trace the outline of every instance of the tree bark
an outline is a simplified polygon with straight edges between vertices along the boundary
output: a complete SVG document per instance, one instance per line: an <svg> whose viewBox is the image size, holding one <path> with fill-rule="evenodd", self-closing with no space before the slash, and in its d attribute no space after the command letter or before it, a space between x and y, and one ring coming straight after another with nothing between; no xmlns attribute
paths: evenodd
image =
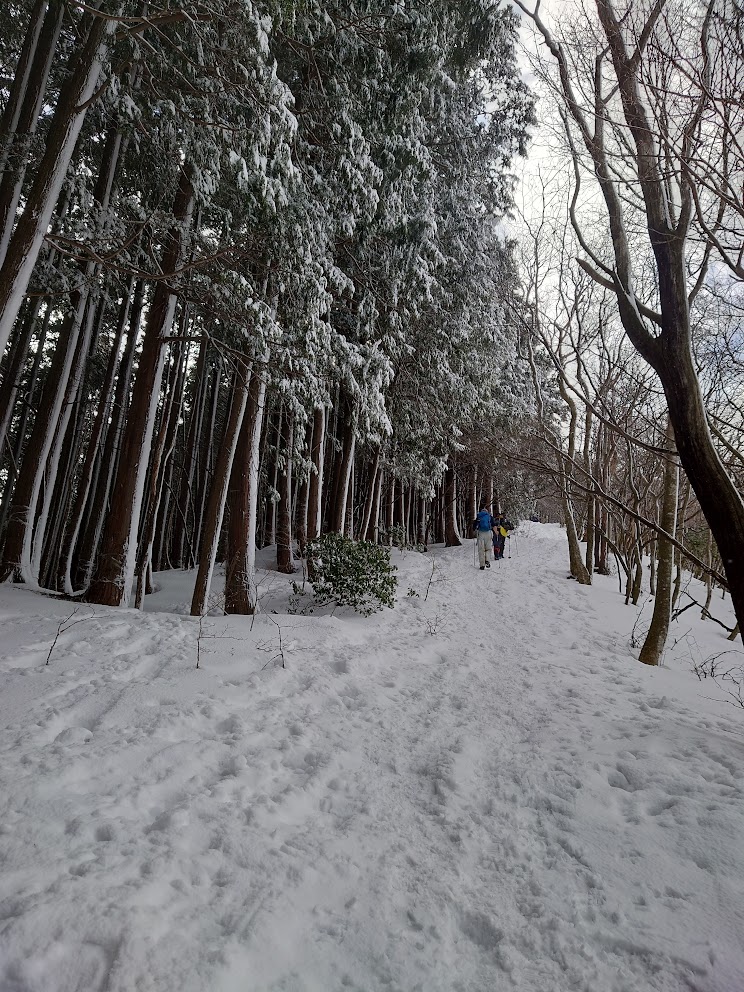
<svg viewBox="0 0 744 992"><path fill-rule="evenodd" d="M225 612L229 614L254 614L258 608L255 566L260 444L266 392L266 384L262 374L255 372L251 379L247 408L243 420L231 474L228 495L228 514L225 596Z"/></svg>
<svg viewBox="0 0 744 992"><path fill-rule="evenodd" d="M311 454L313 469L310 476L309 483L308 512L308 541L317 540L321 533L322 511L322 496L324 485L325 422L325 412L322 407L314 409L313 416L313 436Z"/></svg>
<svg viewBox="0 0 744 992"><path fill-rule="evenodd" d="M96 415L79 479L78 488L70 517L70 522L64 538L63 547L64 570L63 577L63 588L66 595L73 596L73 560L89 497L97 477L96 464L99 470L102 452L100 447L105 428L110 419L119 352L129 318L132 292L134 288L134 277L131 277L124 296L121 301L116 329L110 352Z"/></svg>
<svg viewBox="0 0 744 992"><path fill-rule="evenodd" d="M93 97L108 49L109 37L114 21L99 15L85 15L85 44L71 59L69 74L62 85L47 137L45 152L10 241L0 273L0 351L4 350L35 266L90 103Z"/></svg>
<svg viewBox="0 0 744 992"><path fill-rule="evenodd" d="M0 387L0 459L5 453L5 445L12 420L18 391L32 338L39 321L40 299L32 302L27 312L19 318L19 325L15 333ZM45 313L45 317L48 325L48 319Z"/></svg>
<svg viewBox="0 0 744 992"><path fill-rule="evenodd" d="M276 552L277 568L279 572L286 574L294 574L292 546L292 512L292 468L293 422L291 412L287 409L284 415L280 431L277 464L282 460L278 472L277 488L279 499L276 507L277 517L277 533Z"/></svg>
<svg viewBox="0 0 744 992"><path fill-rule="evenodd" d="M564 465L564 456L559 454L558 459L561 501L568 542L570 574L582 585L591 585L591 577L582 558L581 550L577 532L570 499L568 494L566 472Z"/></svg>
<svg viewBox="0 0 744 992"><path fill-rule="evenodd" d="M295 516L295 524L298 550L300 557L305 557L308 535L309 493L312 473L310 469L313 435L313 421L308 421L306 425L303 451L304 471L303 479L298 488L297 501Z"/></svg>
<svg viewBox="0 0 744 992"><path fill-rule="evenodd" d="M640 662L647 665L659 666L667 639L672 607L672 578L674 559L674 547L660 532L657 537L658 543L658 565L656 581L656 593L651 623L639 657ZM679 472L676 458L670 454L664 466L662 506L660 523L663 530L672 537L676 537L676 524ZM669 421L666 432L667 446L671 451L674 446L674 432Z"/></svg>
<svg viewBox="0 0 744 992"><path fill-rule="evenodd" d="M445 547L461 546L462 542L457 527L456 513L457 509L457 496L456 475L453 467L450 461L446 469L444 479L444 512L445 518L444 529Z"/></svg>
<svg viewBox="0 0 744 992"><path fill-rule="evenodd" d="M56 50L64 16L63 0L36 0L29 21L29 25L11 89L0 126L0 135L4 138L0 161L0 270L4 262L15 222L28 163L31 140L36 131L52 63Z"/></svg>
<svg viewBox="0 0 744 992"><path fill-rule="evenodd" d="M177 296L164 282L158 282L148 316L141 355L130 408L125 427L119 464L113 488L112 507L105 524L97 570L88 593L89 601L113 606L128 605L136 561L137 537L143 492L162 377L164 357L164 339L170 336ZM174 224L166 239L161 267L164 272L174 272L182 256L192 210L194 194L188 167L182 167L173 210Z"/></svg>
<svg viewBox="0 0 744 992"><path fill-rule="evenodd" d="M173 450L177 423L181 413L183 398L183 380L185 373L185 348L180 341L174 348L170 381L166 381L166 388L163 400L160 427L150 461L149 482L137 552L135 608L143 609L145 593L151 591L152 555L155 528L167 465Z"/></svg>
<svg viewBox="0 0 744 992"><path fill-rule="evenodd" d="M20 469L11 504L0 576L1 582L12 578L35 587L38 583L32 565L33 529L48 456L54 442L56 431L62 414L63 404L76 353L79 333L86 309L84 299L79 299L75 308L64 321L45 382L30 437Z"/></svg>
<svg viewBox="0 0 744 992"><path fill-rule="evenodd" d="M193 540L189 542L187 522L190 514L195 528L194 496L194 482L198 469L197 463L203 415L206 399L208 379L208 358L209 343L206 335L201 342L195 372L195 384L187 434L183 444L184 456L184 463L181 468L181 481L177 503L176 519L174 523L170 557L174 567L192 567L194 563L193 554L185 555L185 548L188 542L190 550L194 547Z"/></svg>
<svg viewBox="0 0 744 992"><path fill-rule="evenodd" d="M108 504L112 481L118 464L121 439L128 404L132 371L144 304L144 284L140 279L135 286L129 320L129 327L126 345L120 362L112 406L110 422L106 428L103 450L101 457L101 467L93 494L86 511L86 518L79 547L76 551L73 572L76 587L87 589L95 563Z"/></svg>
<svg viewBox="0 0 744 992"><path fill-rule="evenodd" d="M378 444L369 472L369 478L360 530L360 538L369 540L370 523L375 503L375 496L378 485L378 477L380 469L380 447Z"/></svg>
<svg viewBox="0 0 744 992"><path fill-rule="evenodd" d="M426 551L426 500L423 494L419 493L417 501L417 522L416 543L420 548L423 547ZM475 518L476 510L468 523Z"/></svg>
<svg viewBox="0 0 744 992"><path fill-rule="evenodd" d="M202 419L202 428L199 440L199 474L193 487L194 499L194 530L192 547L198 548L206 503L213 470L214 454L214 441L216 430L223 362L221 356L213 352L209 378L208 402L205 406L206 419Z"/></svg>
<svg viewBox="0 0 744 992"><path fill-rule="evenodd" d="M231 392L230 405L225 429L219 450L202 529L198 559L199 563L191 606L191 616L201 616L208 612L208 596L211 585L233 464L248 401L250 372L250 366L239 360Z"/></svg>
<svg viewBox="0 0 744 992"><path fill-rule="evenodd" d="M354 412L350 403L345 402L343 407L344 411L343 423L342 448L338 469L338 486L334 505L331 509L331 530L339 534L345 533L348 496L351 473L354 458L356 437L356 429Z"/></svg>

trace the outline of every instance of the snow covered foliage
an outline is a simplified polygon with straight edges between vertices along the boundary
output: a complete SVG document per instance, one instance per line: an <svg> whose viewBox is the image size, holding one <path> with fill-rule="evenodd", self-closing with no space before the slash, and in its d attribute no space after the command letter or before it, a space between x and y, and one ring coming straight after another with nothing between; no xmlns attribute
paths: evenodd
<svg viewBox="0 0 744 992"><path fill-rule="evenodd" d="M329 530L370 537L439 519L434 506L445 465L464 456L473 424L491 424L529 408L529 388L516 357L511 250L500 231L510 200L509 162L523 149L532 108L514 58L515 19L509 9L480 0L406 5L393 0L322 3L318 0L217 0L207 6L196 0L146 12L127 0L114 11L30 0L15 5L1 52L14 84L0 84L5 158L14 165L0 177L0 247L8 252L0 272L0 332L10 336L0 417L3 447L3 576L112 604L129 602L134 579L140 604L153 566L195 564L204 545L245 560L227 573L227 601L252 610L251 547L281 539L286 550ZM16 142L39 131L39 152L19 157ZM408 521L380 518L403 514L395 486L404 486ZM225 495L211 505L217 472ZM251 389L239 413L232 399ZM218 466L222 446L235 454Z"/></svg>
<svg viewBox="0 0 744 992"><path fill-rule="evenodd" d="M384 548L369 542L349 540L338 534L329 533L308 544L307 555L316 606L332 605L342 607L347 606L364 616L368 616L385 606L393 608L397 584L396 569L390 563L390 553Z"/></svg>

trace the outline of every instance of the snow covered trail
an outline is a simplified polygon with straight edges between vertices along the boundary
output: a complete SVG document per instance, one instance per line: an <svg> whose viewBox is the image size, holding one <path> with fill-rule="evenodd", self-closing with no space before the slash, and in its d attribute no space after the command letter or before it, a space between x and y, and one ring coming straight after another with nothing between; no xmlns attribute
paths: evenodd
<svg viewBox="0 0 744 992"><path fill-rule="evenodd" d="M614 578L587 590L565 579L565 546L557 527L523 532L517 554L484 573L472 567L472 547L399 556L400 596L397 608L371 618L286 616L280 609L284 586L275 593L273 618L208 618L202 643L203 670L195 670L197 624L175 615L96 609L59 639L48 668L43 663L66 606L14 589L0 589L2 695L0 761L0 992L497 992L513 988L526 992L740 992L744 987L744 868L740 851L744 815L744 718L685 670L647 670L632 658L627 639L636 612L621 607ZM701 623L680 645L724 650L723 634ZM151 600L156 609L179 592L165 587ZM279 623L287 669L277 666Z"/></svg>

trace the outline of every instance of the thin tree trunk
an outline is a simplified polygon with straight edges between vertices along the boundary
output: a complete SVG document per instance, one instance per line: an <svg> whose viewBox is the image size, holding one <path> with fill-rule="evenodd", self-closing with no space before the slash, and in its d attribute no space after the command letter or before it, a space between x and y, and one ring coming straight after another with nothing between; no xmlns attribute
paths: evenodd
<svg viewBox="0 0 744 992"><path fill-rule="evenodd" d="M642 589L643 571L642 550L639 542L637 548L635 569L632 590L632 601L633 605L637 605L639 601Z"/></svg>
<svg viewBox="0 0 744 992"><path fill-rule="evenodd" d="M456 474L450 461L446 469L444 479L444 512L445 516L444 529L445 547L461 546L462 542L457 527L456 517L457 497ZM492 489L489 485L489 494Z"/></svg>
<svg viewBox="0 0 744 992"><path fill-rule="evenodd" d="M41 329L34 359L25 390L23 405L14 446L15 451L11 455L8 465L8 475L2 503L2 511L0 515L0 533L5 539L7 519L12 505L12 500L17 474L17 467L20 463L24 451L26 438L26 427L31 409L36 407L36 398L37 392L40 387L38 374L42 359L51 316L51 308L47 308Z"/></svg>
<svg viewBox="0 0 744 992"><path fill-rule="evenodd" d="M277 465L283 460L278 473L277 488L279 499L276 505L277 521L276 558L278 571L285 574L293 574L295 570L293 562L291 525L292 519L292 469L293 423L292 413L288 409L284 415L280 431L280 442L277 454Z"/></svg>
<svg viewBox="0 0 744 992"><path fill-rule="evenodd" d="M308 511L308 541L314 541L320 536L322 520L322 496L324 485L325 425L325 411L322 407L314 409L313 416L313 434L311 458L314 471L311 471L309 482Z"/></svg>
<svg viewBox="0 0 744 992"><path fill-rule="evenodd" d="M149 313L132 400L124 431L121 455L113 491L112 507L105 524L97 571L88 593L89 601L113 606L128 604L135 567L137 536L144 486L161 383L164 358L164 341L171 332L177 297L164 282L158 282ZM182 167L173 211L175 223L167 238L162 261L163 272L174 272L183 254L184 243L191 215L194 195L188 168Z"/></svg>
<svg viewBox="0 0 744 992"><path fill-rule="evenodd" d="M145 593L151 591L151 567L154 532L167 464L173 449L177 422L181 413L183 398L184 357L185 350L179 341L174 350L171 376L166 385L160 427L150 462L150 472L149 487L144 507L144 519L140 534L136 572L137 579L135 599L135 608L143 609Z"/></svg>
<svg viewBox="0 0 744 992"><path fill-rule="evenodd" d="M214 446L223 363L220 355L216 353L213 357L208 395L207 419L202 421L202 433L199 446L199 457L200 473L194 488L194 531L192 547L198 549L204 512L213 469L214 455ZM192 567L196 562L191 562Z"/></svg>
<svg viewBox="0 0 744 992"><path fill-rule="evenodd" d="M375 482L375 490L371 514L367 532L366 533L366 540L371 541L376 544L379 542L379 526L381 507L381 502L385 472L381 465L378 469Z"/></svg>
<svg viewBox="0 0 744 992"><path fill-rule="evenodd" d="M712 597L713 587L712 575L708 571L705 576L706 590L706 600L700 617L704 619L709 609ZM712 532L709 530L708 535L706 555L709 570L712 565L713 551L712 553L713 543Z"/></svg>
<svg viewBox="0 0 744 992"><path fill-rule="evenodd" d="M0 459L3 454L13 416L16 399L24 368L27 361L30 344L35 330L39 322L38 317L41 301L36 299L30 306L28 312L19 319L20 326L14 336L12 346L4 372L2 384L0 388ZM49 305L45 318L48 327Z"/></svg>
<svg viewBox="0 0 744 992"><path fill-rule="evenodd" d="M62 413L66 390L77 349L78 336L85 311L85 302L80 298L74 310L64 321L45 382L29 440L20 469L10 509L0 579L5 582L9 577L36 586L37 580L32 568L32 547L34 523L48 456L55 439L55 435Z"/></svg>
<svg viewBox="0 0 744 992"><path fill-rule="evenodd" d="M688 479L685 486L684 493L681 507L678 518L679 522L679 541L683 544L685 539L687 511L691 494L691 487ZM682 575L682 556L679 550L676 554L676 571L672 596L672 610L676 605L681 591Z"/></svg>
<svg viewBox="0 0 744 992"><path fill-rule="evenodd" d="M44 484L40 510L36 519L32 542L31 573L32 579L37 581L42 574L42 559L47 538L48 521L53 511L57 482L61 483L60 490L64 490L64 471L60 474L59 467L65 465L63 454L66 447L68 454L73 450L75 425L79 411L79 394L85 371L91 355L96 318L100 311L89 293L82 331L79 336L60 416L54 430L52 442L44 469ZM70 428L73 434L70 438Z"/></svg>
<svg viewBox="0 0 744 992"><path fill-rule="evenodd" d="M424 495L419 493L417 503L417 523L416 544L420 547L426 548L426 501ZM475 519L475 514L469 520Z"/></svg>
<svg viewBox="0 0 744 992"><path fill-rule="evenodd" d="M467 515L466 523L468 527L475 518L479 509L478 504L477 492L478 474L478 465L473 465L471 469L469 480L469 485L466 511Z"/></svg>
<svg viewBox="0 0 744 992"><path fill-rule="evenodd" d="M356 459L352 455L350 475L347 491L346 505L345 524L344 534L349 540L353 539L355 534L354 527L354 510L356 486ZM354 448L356 445L356 438L354 438Z"/></svg>
<svg viewBox="0 0 744 992"><path fill-rule="evenodd" d="M591 576L593 572L595 520L595 492L593 488L587 493L586 510L586 531L585 538L586 542L585 561L586 572ZM586 477L591 479L591 435L593 418L591 408L587 405L586 409L583 458Z"/></svg>
<svg viewBox="0 0 744 992"><path fill-rule="evenodd" d="M308 522L310 481L312 473L310 469L313 435L313 421L308 421L306 425L303 451L304 473L302 481L298 488L296 509L295 513L297 545L300 557L305 557L308 535Z"/></svg>
<svg viewBox="0 0 744 992"><path fill-rule="evenodd" d="M63 589L68 596L73 594L72 567L73 559L91 489L96 477L95 464L100 466L101 456L100 443L111 412L119 353L129 317L132 293L134 286L134 277L131 277L127 288L120 304L118 321L110 352L96 415L81 472L77 493L70 517L70 523L64 541L64 562Z"/></svg>
<svg viewBox="0 0 744 992"><path fill-rule="evenodd" d="M374 458L370 469L369 478L369 484L367 490L360 531L360 538L369 540L370 523L375 503L375 495L378 488L378 477L380 470L380 458L381 452L379 444L376 449Z"/></svg>
<svg viewBox="0 0 744 992"><path fill-rule="evenodd" d="M127 340L120 363L112 406L110 422L107 426L97 481L87 508L85 522L79 547L75 552L75 561L72 574L76 577L75 585L79 588L87 589L96 559L112 482L118 463L123 426L128 405L132 371L136 345L139 334L144 303L144 284L140 279L135 286L130 314Z"/></svg>
<svg viewBox="0 0 744 992"><path fill-rule="evenodd" d="M73 295L73 309L65 321L56 347L13 499L1 573L3 580L11 575L32 586L38 585L48 517L57 479L57 471L69 421L89 354L95 314L91 300L91 289L99 267L94 261L80 265L80 285ZM94 194L97 205L97 228L105 230L107 213L122 144L121 134L111 130L106 143ZM36 511L43 481L44 496L38 520Z"/></svg>
<svg viewBox="0 0 744 992"><path fill-rule="evenodd" d="M345 530L348 496L351 473L354 458L356 437L354 413L349 403L344 403L345 414L343 426L342 447L338 473L338 487L334 505L331 511L331 530L340 534L344 534Z"/></svg>
<svg viewBox="0 0 744 992"><path fill-rule="evenodd" d="M674 560L674 546L662 534L658 534L658 559L657 588L652 619L647 635L640 653L639 659L644 665L659 666L667 638L672 609L672 576ZM660 524L663 530L673 538L676 534L676 524L679 471L676 458L673 454L665 461L661 518ZM670 420L668 420L666 434L667 446L671 451L674 447L674 434Z"/></svg>
<svg viewBox="0 0 744 992"><path fill-rule="evenodd" d="M251 614L257 611L257 589L255 567L260 445L265 404L266 384L263 375L257 372L251 378L247 408L243 420L230 478L228 494L228 515L225 594L225 612L229 614Z"/></svg>
<svg viewBox="0 0 744 992"><path fill-rule="evenodd" d="M390 472L388 482L388 487L385 500L385 542L387 546L392 547L393 541L394 512L395 498L395 494L397 482L396 478Z"/></svg>
<svg viewBox="0 0 744 992"><path fill-rule="evenodd" d="M53 60L55 54L64 16L64 3L60 0L36 0L31 15L23 47L0 127L0 135L5 138L0 156L0 269L4 262L14 225L23 187L32 139L35 134Z"/></svg>
<svg viewBox="0 0 744 992"><path fill-rule="evenodd" d="M201 342L196 367L194 393L189 420L189 424L183 447L184 455L184 463L182 467L179 497L176 503L176 520L174 524L171 557L174 567L189 567L193 564L191 555L185 557L185 548L188 538L188 519L190 511L195 528L193 491L196 473L203 412L206 400L208 377L208 366L207 361L209 346L208 340L205 336ZM190 547L195 547L192 540Z"/></svg>
<svg viewBox="0 0 744 992"><path fill-rule="evenodd" d="M208 599L217 553L232 468L248 401L250 372L250 367L239 361L231 391L230 405L227 420L218 455L206 510L198 556L199 562L191 607L191 616L202 616L208 611Z"/></svg>
<svg viewBox="0 0 744 992"><path fill-rule="evenodd" d="M565 456L558 454L560 492L564 523L566 529L568 544L570 573L581 585L591 585L591 577L583 561L570 499L567 489L567 478L563 460Z"/></svg>
<svg viewBox="0 0 744 992"><path fill-rule="evenodd" d="M0 351L4 350L35 266L88 109L91 104L108 48L110 32L115 22L102 15L96 14L85 18L85 43L71 58L69 74L63 82L47 136L44 155L39 165L34 183L27 196L23 211L11 238L0 273Z"/></svg>

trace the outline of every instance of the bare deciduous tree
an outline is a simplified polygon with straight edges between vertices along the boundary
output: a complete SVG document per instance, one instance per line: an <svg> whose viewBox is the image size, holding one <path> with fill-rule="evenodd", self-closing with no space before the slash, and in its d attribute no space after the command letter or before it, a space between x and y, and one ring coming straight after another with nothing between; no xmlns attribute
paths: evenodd
<svg viewBox="0 0 744 992"><path fill-rule="evenodd" d="M715 70L710 59L711 28L726 20L726 0L712 0L702 8L681 7L670 0L625 1L620 9L610 0L596 0L597 17L578 38L568 17L562 38L541 17L539 2L533 10L518 0L517 5L531 18L559 73L554 85L559 96L576 178L570 216L582 248L582 267L615 294L621 325L635 348L657 373L665 394L680 460L718 545L739 623L744 619L744 501L711 436L701 386L693 358L690 307L705 280L712 247L723 248L723 219L736 213L727 191L733 161L739 154L738 136L725 125L718 130L724 150L718 172L726 181L714 183L717 173L710 167L706 184L700 158L712 112L725 124L728 119ZM612 251L608 254L597 249L581 218L582 183L590 173L600 188ZM743 57L737 33L719 31L718 48L738 64ZM699 222L711 188L719 199L718 226ZM683 88L683 77L693 75L699 86Z"/></svg>

